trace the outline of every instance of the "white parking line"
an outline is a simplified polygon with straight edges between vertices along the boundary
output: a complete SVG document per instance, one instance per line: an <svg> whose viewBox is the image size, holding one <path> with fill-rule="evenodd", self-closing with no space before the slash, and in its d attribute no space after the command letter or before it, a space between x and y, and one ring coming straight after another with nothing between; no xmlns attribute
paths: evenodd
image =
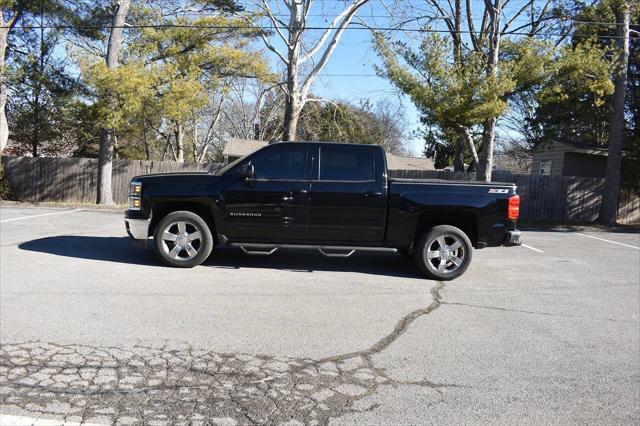
<svg viewBox="0 0 640 426"><path fill-rule="evenodd" d="M80 426L80 423L74 422L66 422L62 420L55 420L51 419L20 416L0 414L0 425L5 426L63 426ZM86 423L82 423L83 426L99 426L96 424Z"/></svg>
<svg viewBox="0 0 640 426"><path fill-rule="evenodd" d="M602 238L592 236L576 232L572 233L578 235L579 235L590 238L615 244L616 244L631 248L638 250L640 250L640 247L630 245L623 243Z"/></svg>
<svg viewBox="0 0 640 426"><path fill-rule="evenodd" d="M522 244L522 247L524 247L539 253L544 253L544 251L538 249L525 244Z"/></svg>
<svg viewBox="0 0 640 426"><path fill-rule="evenodd" d="M0 220L0 223L3 223L16 221L34 218L46 216L56 215L76 212L84 210L82 209L74 209L72 210L68 210L57 212L46 213L37 215L23 216L19 217Z"/></svg>

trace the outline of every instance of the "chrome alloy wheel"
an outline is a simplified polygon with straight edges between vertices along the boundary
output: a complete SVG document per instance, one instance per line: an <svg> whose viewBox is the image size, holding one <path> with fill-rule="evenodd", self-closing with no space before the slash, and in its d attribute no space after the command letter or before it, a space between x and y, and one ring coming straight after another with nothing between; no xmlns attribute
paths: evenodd
<svg viewBox="0 0 640 426"><path fill-rule="evenodd" d="M190 260L197 256L203 244L203 238L201 233L196 225L188 221L177 221L171 223L163 230L161 235L162 243L162 250L171 258L180 261L185 261Z"/></svg>
<svg viewBox="0 0 640 426"><path fill-rule="evenodd" d="M429 242L427 247L425 263L439 273L443 273L448 274L457 271L464 263L465 258L467 254L463 243L457 236L449 234L441 235Z"/></svg>

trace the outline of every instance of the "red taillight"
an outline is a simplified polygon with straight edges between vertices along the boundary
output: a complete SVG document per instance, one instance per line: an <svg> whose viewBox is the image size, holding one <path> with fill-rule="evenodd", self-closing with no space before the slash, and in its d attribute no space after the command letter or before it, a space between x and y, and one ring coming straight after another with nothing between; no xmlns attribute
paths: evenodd
<svg viewBox="0 0 640 426"><path fill-rule="evenodd" d="M510 197L509 196L508 203L508 216L507 214L508 219L514 220L518 219L520 207L520 199L519 195L515 195Z"/></svg>

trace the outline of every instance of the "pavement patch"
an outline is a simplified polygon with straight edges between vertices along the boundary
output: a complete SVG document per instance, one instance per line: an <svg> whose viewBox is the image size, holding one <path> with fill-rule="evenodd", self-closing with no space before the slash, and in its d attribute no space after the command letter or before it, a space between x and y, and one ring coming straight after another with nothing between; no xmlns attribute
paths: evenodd
<svg viewBox="0 0 640 426"><path fill-rule="evenodd" d="M405 385L425 387L440 392L440 388L455 386L423 380L403 382L389 377L385 370L374 365L371 356L382 351L401 336L415 319L428 314L440 306L438 290L443 288L444 283L438 283L432 290L433 301L428 307L412 312L400 319L392 331L367 349L319 359L253 354L218 353L188 346L167 348L136 346L125 348L36 342L8 343L0 346L0 403L4 412L31 418L61 417L65 421L119 424L125 418L132 422L174 424L216 418L231 422L279 424L292 421L307 424L328 424L330 419L358 411L354 404L365 396L375 394L381 385Z"/></svg>

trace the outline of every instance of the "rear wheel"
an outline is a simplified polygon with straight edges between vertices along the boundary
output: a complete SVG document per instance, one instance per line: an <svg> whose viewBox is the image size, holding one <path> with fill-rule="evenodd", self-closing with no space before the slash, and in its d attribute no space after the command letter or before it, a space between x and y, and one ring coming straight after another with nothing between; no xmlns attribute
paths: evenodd
<svg viewBox="0 0 640 426"><path fill-rule="evenodd" d="M472 245L467 235L461 229L448 225L440 225L433 228L422 236L415 252L415 258L418 265L423 272L431 278L439 280L452 280L462 275L466 270L471 262L473 250Z"/></svg>
<svg viewBox="0 0 640 426"><path fill-rule="evenodd" d="M154 244L156 253L163 263L170 266L177 267L190 268L200 264L210 255L213 247L213 240L211 232L205 221L197 214L187 211L177 211L169 214L160 221L156 227L154 234Z"/></svg>

